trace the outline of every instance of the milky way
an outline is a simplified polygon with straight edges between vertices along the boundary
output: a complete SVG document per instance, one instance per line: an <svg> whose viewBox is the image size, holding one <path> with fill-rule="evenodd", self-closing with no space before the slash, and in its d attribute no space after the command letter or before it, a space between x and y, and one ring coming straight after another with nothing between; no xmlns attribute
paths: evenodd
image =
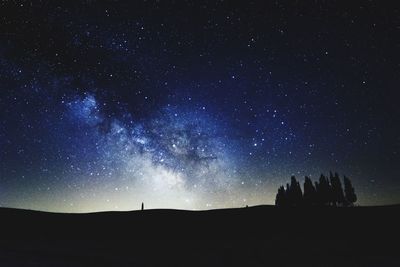
<svg viewBox="0 0 400 267"><path fill-rule="evenodd" d="M1 206L72 212L138 209L143 201L146 208L210 209L274 203L277 188L295 174L301 182L306 174L314 178L331 170L351 178L358 194L360 205L373 205L399 202L400 183L398 179L400 156L398 93L399 76L398 7L372 1L342 5L338 3L254 2L230 3L223 1L184 1L176 3L144 1L109 3L88 0L83 3L37 2L22 1L18 3L2 2L0 7L0 199Z"/></svg>
<svg viewBox="0 0 400 267"><path fill-rule="evenodd" d="M115 191L110 195L123 200L113 200L123 207L128 207L142 200L148 203L150 207L167 207L188 208L213 207L212 203L218 196L226 200L232 198L233 189L237 186L234 163L231 157L231 148L226 144L228 140L222 138L223 133L219 128L217 122L204 110L191 110L190 108L166 106L142 123L134 121L128 113L123 113L121 118L108 118L103 115L101 107L93 95L86 94L65 104L71 117L73 126L82 125L84 138L79 134L79 141L86 137L84 148L78 146L73 150L79 154L85 154L88 142L92 142L93 147L92 158L81 163L71 164L71 168L79 174L92 176L89 180L83 179L83 184L89 183L96 188L96 183L105 188L97 191L110 193L108 187ZM126 198L131 199L126 203Z"/></svg>

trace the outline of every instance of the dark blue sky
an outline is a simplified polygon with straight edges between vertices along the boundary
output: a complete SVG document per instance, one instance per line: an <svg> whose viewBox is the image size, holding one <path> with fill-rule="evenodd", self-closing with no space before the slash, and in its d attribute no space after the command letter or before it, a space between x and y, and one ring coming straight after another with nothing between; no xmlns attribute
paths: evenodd
<svg viewBox="0 0 400 267"><path fill-rule="evenodd" d="M398 106L400 13L397 3L373 1L358 1L346 2L245 1L238 3L227 1L148 1L142 2L86 1L81 4L57 1L21 1L0 3L0 205L58 211L85 211L138 208L143 200L151 207L202 209L273 203L278 186L287 182L293 173L302 181L305 174L315 179L331 170L351 177L358 194L360 204L373 205L400 202L399 110Z"/></svg>

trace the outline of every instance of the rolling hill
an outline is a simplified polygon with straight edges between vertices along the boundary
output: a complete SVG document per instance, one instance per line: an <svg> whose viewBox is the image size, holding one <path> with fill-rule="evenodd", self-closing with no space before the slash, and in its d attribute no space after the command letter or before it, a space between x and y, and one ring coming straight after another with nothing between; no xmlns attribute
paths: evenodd
<svg viewBox="0 0 400 267"><path fill-rule="evenodd" d="M124 212L106 212L79 214L51 213L45 212L4 208L0 209L1 240L0 245L0 266L202 266L400 266L400 257L397 251L397 245L400 235L400 206L341 208L279 208L272 206L260 206L245 208L202 211L162 210L151 210Z"/></svg>

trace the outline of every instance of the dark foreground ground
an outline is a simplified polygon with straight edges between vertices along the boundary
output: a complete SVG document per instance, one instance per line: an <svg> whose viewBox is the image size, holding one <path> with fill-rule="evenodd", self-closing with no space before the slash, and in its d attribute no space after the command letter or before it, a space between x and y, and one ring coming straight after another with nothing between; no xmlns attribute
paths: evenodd
<svg viewBox="0 0 400 267"><path fill-rule="evenodd" d="M279 208L268 206L259 206L247 208L206 211L150 210L130 212L112 212L85 214L59 214L0 208L0 266L202 266L383 266L400 266L400 206L343 208Z"/></svg>

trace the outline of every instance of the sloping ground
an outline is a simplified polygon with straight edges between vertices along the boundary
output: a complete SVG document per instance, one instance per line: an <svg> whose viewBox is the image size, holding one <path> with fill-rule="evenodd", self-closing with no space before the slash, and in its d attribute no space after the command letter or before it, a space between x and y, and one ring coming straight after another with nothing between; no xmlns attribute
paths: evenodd
<svg viewBox="0 0 400 267"><path fill-rule="evenodd" d="M400 234L400 206L344 208L278 208L267 205L249 208L203 211L151 210L128 212L110 212L86 214L61 214L9 209L0 209L1 240L0 245L0 266L400 266L400 255L397 251Z"/></svg>

